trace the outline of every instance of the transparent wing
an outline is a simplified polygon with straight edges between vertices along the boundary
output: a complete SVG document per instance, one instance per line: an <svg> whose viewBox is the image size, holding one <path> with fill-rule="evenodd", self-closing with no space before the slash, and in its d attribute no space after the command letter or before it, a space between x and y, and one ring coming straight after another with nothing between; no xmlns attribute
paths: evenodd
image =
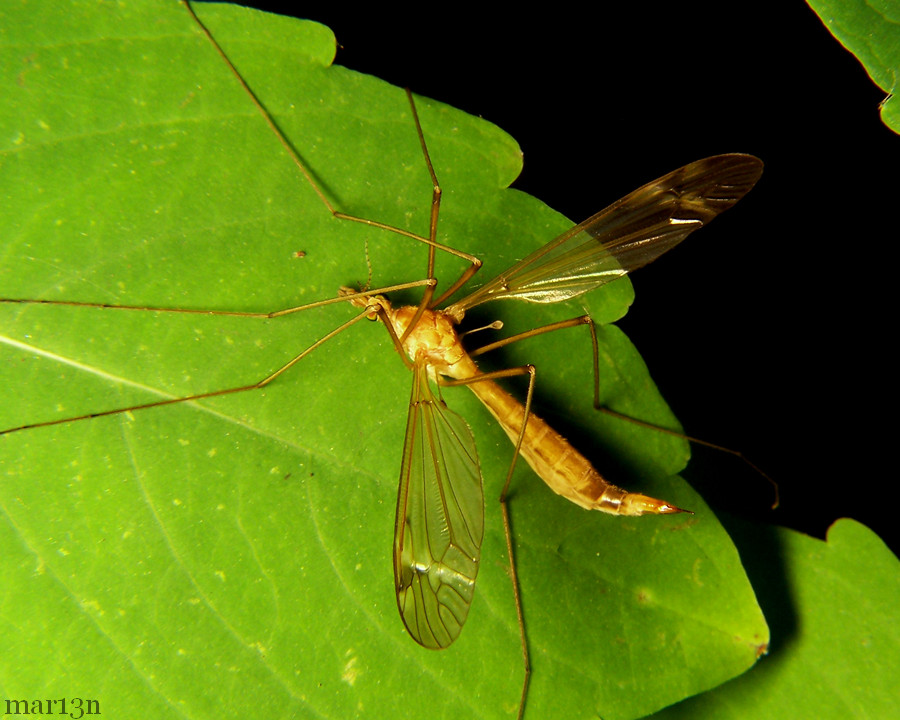
<svg viewBox="0 0 900 720"><path fill-rule="evenodd" d="M679 243L688 235L740 200L756 183L762 173L763 163L753 155L727 154L699 160L672 172L638 189L550 242L468 296L447 308L447 312L459 320L468 309L490 300L513 298L542 303L560 302L583 294L649 263Z"/></svg>
<svg viewBox="0 0 900 720"><path fill-rule="evenodd" d="M424 647L441 648L449 646L459 634L466 619L473 596L484 530L484 506L481 474L473 434L463 419L451 411L434 395L428 382L427 366L416 362L400 479L394 539L394 574L399 611L410 635Z"/></svg>

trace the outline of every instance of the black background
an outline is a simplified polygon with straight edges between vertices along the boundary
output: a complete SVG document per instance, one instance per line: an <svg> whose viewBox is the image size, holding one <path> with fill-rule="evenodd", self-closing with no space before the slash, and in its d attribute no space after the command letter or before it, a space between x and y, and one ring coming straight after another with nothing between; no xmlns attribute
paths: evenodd
<svg viewBox="0 0 900 720"><path fill-rule="evenodd" d="M718 232L707 243L706 230L633 278L638 299L621 325L640 349L663 393L690 434L741 450L780 482L782 505L774 513L767 510L768 486L757 475L735 473L732 459L698 451L687 475L714 506L822 536L836 518L848 515L867 524L898 550L896 469L893 459L893 390L888 298L894 280L900 139L881 123L877 108L884 95L803 2L795 2L636 4L634 10L571 10L548 2L542 11L489 16L486 5L462 8L441 3L367 12L304 7L305 16L332 27L340 45L336 62L487 118L516 137L525 153L525 171L515 184L578 222L649 180L693 160L720 152L753 152L767 163L761 184L717 224ZM284 14L296 14L296 3L245 3Z"/></svg>

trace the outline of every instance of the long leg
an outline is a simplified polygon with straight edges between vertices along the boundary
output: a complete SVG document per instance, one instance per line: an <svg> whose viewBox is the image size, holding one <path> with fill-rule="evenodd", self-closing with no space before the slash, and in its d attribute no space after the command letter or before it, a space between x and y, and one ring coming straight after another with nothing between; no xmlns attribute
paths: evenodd
<svg viewBox="0 0 900 720"><path fill-rule="evenodd" d="M358 322L371 316L371 310L367 309L339 326L295 356L276 370L257 382L249 384L147 403L46 421L38 422L0 430L0 436L22 431L136 411L244 392L263 388L295 365L301 360L327 341Z"/></svg>
<svg viewBox="0 0 900 720"><path fill-rule="evenodd" d="M632 417L595 403L595 409L611 417L627 422L658 432L664 433L732 456L740 460L769 483L772 487L772 501L770 509L774 510L780 505L780 492L778 483L766 472L747 457L740 451L655 424Z"/></svg>
<svg viewBox="0 0 900 720"><path fill-rule="evenodd" d="M260 319L271 319L292 314L306 310L344 302L374 294L395 292L423 286L434 287L435 279L430 278L423 280L403 283L367 291L343 293L336 297L271 311L259 312L164 307L58 300L10 298L0 298L0 303L30 305L48 305L149 312L214 316L242 317Z"/></svg>
<svg viewBox="0 0 900 720"><path fill-rule="evenodd" d="M481 374L475 377L462 380L442 381L444 386L471 385L481 382L487 382L502 378L529 375L529 383L525 404L524 417L504 484L499 499L509 562L509 572L514 594L514 600L520 632L520 638L523 661L523 683L517 719L521 720L524 712L531 672L530 660L520 586L516 565L511 520L508 501L508 491L524 439L530 413L536 376L536 371L533 365L529 365Z"/></svg>
<svg viewBox="0 0 900 720"><path fill-rule="evenodd" d="M599 389L600 385L599 362L599 350L596 330L592 319L588 314L578 317L553 323L526 331L477 348L469 353L470 357L475 357L522 340L558 330L584 325L588 327L591 337L593 358L594 406L599 408Z"/></svg>
<svg viewBox="0 0 900 720"><path fill-rule="evenodd" d="M369 308L325 335L266 377L253 383L152 402L38 422L0 429L0 436L27 430L154 408L243 392L263 388L284 373L325 342L373 313ZM249 312L164 308L48 300L29 300L0 298L0 303L23 304L58 305L119 310L243 317L258 319L271 319L322 306L349 301L368 294L348 292L334 298L269 312ZM433 287L435 280L429 279L382 288L373 292L387 292L423 286Z"/></svg>
<svg viewBox="0 0 900 720"><path fill-rule="evenodd" d="M442 191L435 174L413 97L410 91L406 91L426 165L432 180L432 200L428 236L422 236L404 229L374 220L349 214L336 209L301 159L299 154L281 130L271 115L244 79L211 33L195 13L188 0L181 0L198 27L230 70L289 156L329 212L336 218L377 228L416 240L429 246L428 263L428 278L434 277L435 250L440 250L465 260L470 264L460 276L438 300L443 300L464 284L481 266L481 260L475 256L437 242L436 237ZM417 319L426 308L438 304L432 302L434 287L425 290Z"/></svg>
<svg viewBox="0 0 900 720"><path fill-rule="evenodd" d="M773 501L770 509L776 509L780 502L779 484L767 473L748 458L740 451L668 428L620 413L601 404L600 399L599 355L598 339L593 321L589 315L550 324L514 335L480 347L468 353L472 358L524 339L554 331L584 324L588 326L592 338L593 368L593 403L594 409L611 417L666 434L736 457L767 481L773 487Z"/></svg>

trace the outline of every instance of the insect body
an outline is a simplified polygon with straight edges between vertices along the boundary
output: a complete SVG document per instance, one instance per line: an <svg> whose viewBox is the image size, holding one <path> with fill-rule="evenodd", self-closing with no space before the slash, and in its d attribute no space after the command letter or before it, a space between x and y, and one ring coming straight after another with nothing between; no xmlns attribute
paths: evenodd
<svg viewBox="0 0 900 720"><path fill-rule="evenodd" d="M642 187L546 245L476 291L443 310L410 306L394 309L383 295L368 296L343 287L340 294L370 312L371 319L380 319L415 372L395 523L394 556L395 587L401 615L413 638L427 647L446 647L459 635L472 598L483 530L480 479L471 433L462 421L433 396L427 380L467 385L490 411L531 467L554 491L582 507L620 515L665 514L684 512L670 503L623 490L604 479L587 460L545 422L530 412L534 376L532 367L482 374L464 348L454 328L470 308L495 299L517 299L533 302L558 302L581 295L652 261L743 197L754 185L762 172L762 162L749 155L721 155L697 161ZM492 377L531 374L528 398L524 406L494 383ZM581 317L560 327L591 320Z"/></svg>
<svg viewBox="0 0 900 720"><path fill-rule="evenodd" d="M463 347L451 315L442 311L426 311L403 343L405 351L414 364L422 364L427 368L429 377L436 379L442 376L463 382L481 400L513 442L521 455L554 492L582 507L619 515L666 514L683 511L671 504L621 489L605 480L593 467L568 441L534 413L525 414L524 406L495 382L484 377ZM377 317L392 326L392 334L401 337L406 331L417 310L413 305L394 309L384 296L370 298L358 297L353 301L357 306L376 308Z"/></svg>

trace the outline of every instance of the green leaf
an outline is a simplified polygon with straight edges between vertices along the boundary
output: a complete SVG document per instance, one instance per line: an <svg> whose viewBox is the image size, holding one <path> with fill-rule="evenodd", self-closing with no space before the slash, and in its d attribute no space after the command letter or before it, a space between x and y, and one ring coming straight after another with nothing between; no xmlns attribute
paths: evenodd
<svg viewBox="0 0 900 720"><path fill-rule="evenodd" d="M511 717L517 709L523 673L500 514L496 501L512 452L503 433L465 388L447 389L443 397L473 426L488 497L482 564L470 617L459 640L447 651L429 652L408 639L396 609L389 551L410 379L382 328L365 323L330 340L266 390L6 434L0 437L0 574L4 644L0 680L7 698L94 697L115 716L200 717L388 717L402 704L405 717ZM371 281L373 287L424 278L426 249L410 239L331 217L181 4L146 0L115 7L75 1L66 12L50 0L3 6L0 27L18 28L0 47L0 192L3 202L0 296L259 312L334 297L338 286ZM768 640L767 628L732 543L703 501L675 475L688 459L684 442L597 414L591 407L589 337L572 330L511 346L491 363L538 365L538 411L573 438L617 482L695 510L695 517L617 519L583 511L553 495L521 462L513 482L511 509L533 671L527 716L635 718L726 681L751 666ZM0 381L9 391L0 413L0 429L257 382L355 313L343 303L272 320L4 303L0 305ZM404 93L381 81L330 65L335 42L326 28L233 7L197 4L197 10L339 209L422 233L428 228L431 188ZM486 279L567 228L570 222L526 194L506 189L521 169L519 146L496 126L421 97L416 103L444 194L439 239L483 258ZM677 427L632 345L613 325L600 328L603 401L617 411ZM583 312L580 305L547 309L502 302L471 322L501 318L510 333ZM586 300L598 322L615 321L632 301L630 284L619 281ZM436 274L446 287L464 263L442 254Z"/></svg>
<svg viewBox="0 0 900 720"><path fill-rule="evenodd" d="M881 104L882 121L895 132L900 133L900 110L892 97L897 92L900 69L900 3L893 0L806 0L834 37L861 62L872 81L889 96Z"/></svg>
<svg viewBox="0 0 900 720"><path fill-rule="evenodd" d="M900 665L900 619L896 599L900 593L900 563L876 534L854 520L842 519L829 528L827 543L787 529L743 528L741 541L742 553L773 628L773 642L770 654L751 672L711 692L654 715L655 720L702 719L813 717L822 719L889 718L897 712L896 668Z"/></svg>

